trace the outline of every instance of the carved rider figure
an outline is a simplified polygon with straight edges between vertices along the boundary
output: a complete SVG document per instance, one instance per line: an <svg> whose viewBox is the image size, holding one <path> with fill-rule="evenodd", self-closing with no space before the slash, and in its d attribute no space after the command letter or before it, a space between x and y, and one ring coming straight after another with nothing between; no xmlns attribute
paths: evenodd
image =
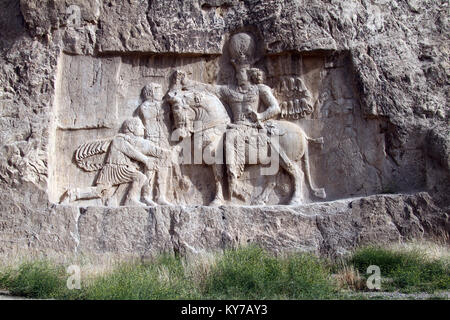
<svg viewBox="0 0 450 320"><path fill-rule="evenodd" d="M245 164L245 150L237 146L240 144L249 144L253 137L258 136L258 129L262 129L264 121L277 117L281 111L278 103L272 92L271 88L263 84L263 71L250 67L254 63L255 43L252 37L246 33L239 33L231 36L229 48L231 57L231 61L235 70L236 84L232 85L213 85L205 84L186 79L181 79L185 88L194 87L198 89L203 89L212 92L228 105L231 110L232 116L232 122L228 128L225 139L225 150L230 196L234 195L244 200L246 199L237 188L237 178L242 174ZM264 112L258 113L258 109L261 104L264 108Z"/></svg>
<svg viewBox="0 0 450 320"><path fill-rule="evenodd" d="M141 93L143 101L138 109L138 113L144 124L146 131L144 137L156 145L161 146L163 142L164 133L163 130L163 116L162 101L163 95L161 86L156 83L150 83L143 88ZM155 205L157 204L166 205L170 204L165 197L169 175L169 166L170 162L164 161L155 161L155 165L159 170L147 170L145 174L146 174L148 182L143 186L143 200L149 205ZM156 203L153 200L153 186L156 186L157 194Z"/></svg>

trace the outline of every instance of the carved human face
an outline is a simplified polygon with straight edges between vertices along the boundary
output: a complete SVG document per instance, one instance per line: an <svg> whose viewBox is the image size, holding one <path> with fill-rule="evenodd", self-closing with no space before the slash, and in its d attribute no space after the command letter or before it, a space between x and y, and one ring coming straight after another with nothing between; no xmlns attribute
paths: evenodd
<svg viewBox="0 0 450 320"><path fill-rule="evenodd" d="M237 70L236 71L236 76L237 82L239 86L248 85L249 83L247 68L241 68Z"/></svg>
<svg viewBox="0 0 450 320"><path fill-rule="evenodd" d="M257 69L251 69L250 72L250 77L253 83L256 84L262 84L264 81L264 75L262 71Z"/></svg>
<svg viewBox="0 0 450 320"><path fill-rule="evenodd" d="M145 86L142 92L142 98L145 100L155 100L159 101L162 100L163 96L162 89L160 85L156 83L152 83L146 86Z"/></svg>
<svg viewBox="0 0 450 320"><path fill-rule="evenodd" d="M150 120L154 120L157 118L158 112L158 108L160 108L160 104L156 102L145 101L139 108L139 112L142 118L147 121Z"/></svg>
<svg viewBox="0 0 450 320"><path fill-rule="evenodd" d="M163 92L161 86L157 85L154 88L153 96L155 100L161 101L163 97Z"/></svg>

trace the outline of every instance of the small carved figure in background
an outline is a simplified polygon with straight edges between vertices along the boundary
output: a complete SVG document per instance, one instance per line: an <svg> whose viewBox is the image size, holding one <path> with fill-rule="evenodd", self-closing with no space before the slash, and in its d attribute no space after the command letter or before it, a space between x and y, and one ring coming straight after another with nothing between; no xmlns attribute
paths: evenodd
<svg viewBox="0 0 450 320"><path fill-rule="evenodd" d="M275 95L280 102L281 110L281 118L286 119L295 120L300 119L312 114L314 111L314 107L315 103L311 93L300 76L287 76L279 78L279 84L275 86Z"/></svg>

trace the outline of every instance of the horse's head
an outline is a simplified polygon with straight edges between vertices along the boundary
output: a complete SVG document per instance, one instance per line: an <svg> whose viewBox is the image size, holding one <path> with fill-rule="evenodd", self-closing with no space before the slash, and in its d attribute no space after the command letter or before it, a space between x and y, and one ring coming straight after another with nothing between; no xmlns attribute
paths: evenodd
<svg viewBox="0 0 450 320"><path fill-rule="evenodd" d="M180 136L185 137L189 136L193 131L193 124L195 120L196 115L195 111L191 108L192 102L191 94L189 91L179 90L173 90L168 93L168 101L171 107L174 123L174 128L180 130Z"/></svg>
<svg viewBox="0 0 450 320"><path fill-rule="evenodd" d="M205 128L211 128L221 124L229 123L230 119L226 110L219 98L213 94L205 90L202 91L197 89L178 89L172 90L168 93L168 101L171 106L175 128L179 130L182 137L190 136L194 131L205 130Z"/></svg>

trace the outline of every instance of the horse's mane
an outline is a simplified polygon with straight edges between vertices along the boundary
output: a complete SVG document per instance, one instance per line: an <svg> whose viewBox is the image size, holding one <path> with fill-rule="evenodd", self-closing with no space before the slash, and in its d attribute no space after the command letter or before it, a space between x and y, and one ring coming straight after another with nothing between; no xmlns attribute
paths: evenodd
<svg viewBox="0 0 450 320"><path fill-rule="evenodd" d="M218 118L219 117L224 121L230 121L228 113L226 108L220 99L213 93L206 90L201 90L194 88L190 88L187 90L177 90L169 96L173 98L182 100L183 105L188 106L194 112L195 116L195 120L205 120L205 113L209 115L216 113ZM216 103L201 103L204 96L214 99ZM193 103L188 100L194 100L194 103ZM188 97L188 95L193 95L193 97ZM218 120L220 119L208 119L211 120ZM216 109L214 111L213 107Z"/></svg>

